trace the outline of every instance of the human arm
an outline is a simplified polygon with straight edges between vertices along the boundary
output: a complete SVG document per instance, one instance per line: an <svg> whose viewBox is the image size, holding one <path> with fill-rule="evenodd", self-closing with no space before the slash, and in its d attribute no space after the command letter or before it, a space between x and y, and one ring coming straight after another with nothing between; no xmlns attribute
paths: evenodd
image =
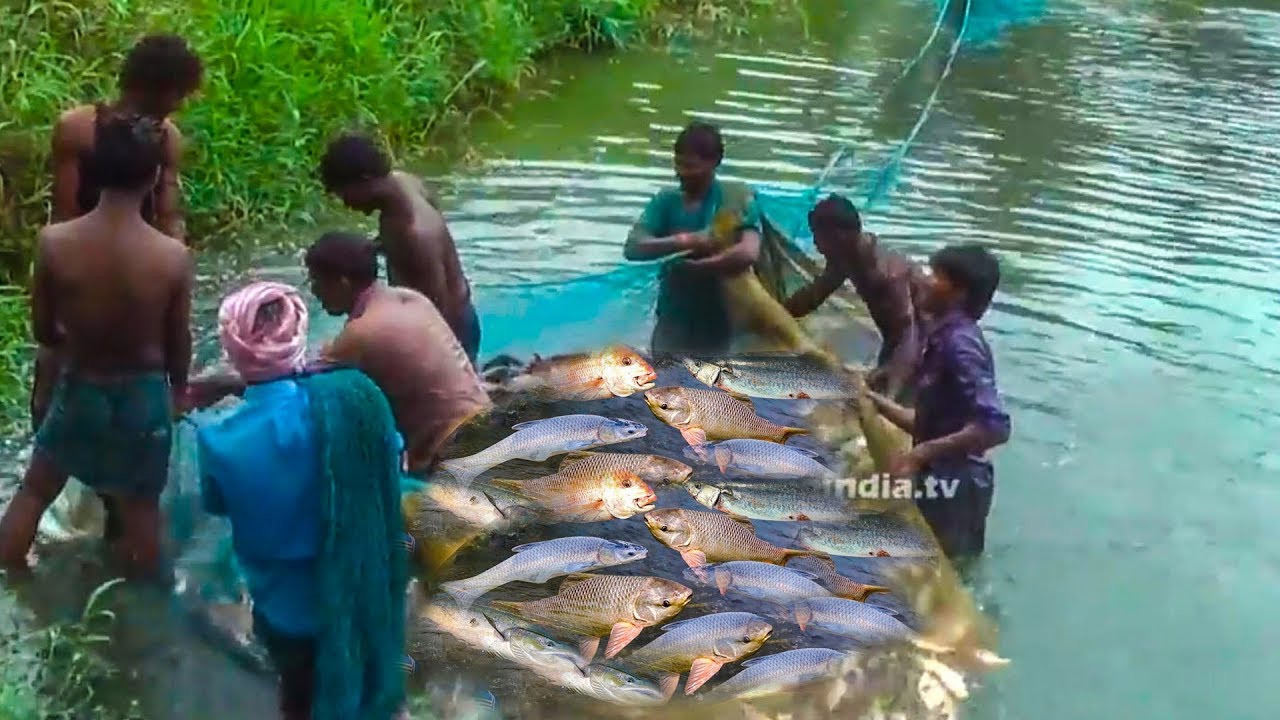
<svg viewBox="0 0 1280 720"><path fill-rule="evenodd" d="M898 397L913 375L919 358L919 330L913 298L911 271L905 267L890 276L888 281L891 285L890 292L893 298L892 306L892 316L888 321L888 326L898 329L897 342L884 366L878 370L882 371L886 381L885 392L891 398Z"/></svg>
<svg viewBox="0 0 1280 720"><path fill-rule="evenodd" d="M804 317L816 310L827 299L838 290L845 280L845 275L828 263L820 274L806 286L798 290L785 301L784 306L791 315L796 318Z"/></svg>
<svg viewBox="0 0 1280 720"><path fill-rule="evenodd" d="M725 276L737 275L750 270L759 259L761 248L761 236L759 232L749 229L742 232L739 241L730 247L707 257L685 261L685 267L711 274Z"/></svg>
<svg viewBox="0 0 1280 720"><path fill-rule="evenodd" d="M175 406L180 410L185 409L192 352L192 337L190 325L191 299L194 277L194 261L190 253L184 250L175 285L166 310L165 327L165 366L172 394L176 401Z"/></svg>
<svg viewBox="0 0 1280 720"><path fill-rule="evenodd" d="M665 219L665 206L670 201L665 192L660 192L651 199L629 233L624 248L624 257L630 261L644 261L657 259L680 253L700 254L710 250L709 240L705 233L682 233L668 234L668 225Z"/></svg>
<svg viewBox="0 0 1280 720"><path fill-rule="evenodd" d="M65 222L79 215L78 195L80 183L80 161L74 126L73 111L65 114L59 119L53 130L51 146L51 157L53 173L52 198L52 223Z"/></svg>
<svg viewBox="0 0 1280 720"><path fill-rule="evenodd" d="M55 304L57 295L50 269L46 241L41 237L38 243L33 275L31 303L31 321L33 337L37 345L36 358L29 409L33 428L37 428L42 423L52 398L53 389L60 370L60 359L58 351L62 340L61 333L57 325Z"/></svg>
<svg viewBox="0 0 1280 720"><path fill-rule="evenodd" d="M915 410L902 405L890 398L870 390L864 390L868 397L883 416L900 429L908 433L914 433L915 417Z"/></svg>
<svg viewBox="0 0 1280 720"><path fill-rule="evenodd" d="M176 126L167 122L165 136L165 155L155 196L155 227L161 232L169 236L186 242L184 225L180 204L181 189L179 176L182 152L182 136Z"/></svg>

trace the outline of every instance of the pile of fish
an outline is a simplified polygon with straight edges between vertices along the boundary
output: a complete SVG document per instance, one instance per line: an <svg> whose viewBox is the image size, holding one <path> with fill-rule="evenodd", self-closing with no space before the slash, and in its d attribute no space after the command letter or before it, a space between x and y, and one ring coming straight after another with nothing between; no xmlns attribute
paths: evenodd
<svg viewBox="0 0 1280 720"><path fill-rule="evenodd" d="M861 583L838 570L837 558L937 558L933 537L894 515L861 512L827 488L841 473L824 465L817 454L786 443L807 430L773 423L758 414L752 400L849 400L856 394L848 380L803 357L781 353L681 361L704 387L655 386L657 376L649 362L627 347L603 352L539 360L502 381L503 387L538 398L577 401L640 396L653 415L680 433L685 461L647 452L624 452L626 445L650 436L650 427L636 421L591 414L566 414L512 426L513 433L473 455L447 460L410 506L413 513L446 513L481 537L530 525L610 523L600 537L586 532L520 544L502 561L476 574L449 580L419 611L421 621L467 645L513 664L555 685L604 702L637 707L668 703L684 678L684 693L716 703L775 695L830 677L868 651L891 646L930 647L899 610L868 599L893 598L888 584ZM553 473L526 479L492 477L490 471L513 460L542 462L564 455ZM540 585L560 578L554 594L519 600L486 597L514 583ZM657 556L667 552L684 562L675 578L658 575L672 562ZM734 664L740 671L700 694L703 686ZM791 537L781 544L762 538L754 523L769 523L772 537ZM635 541L641 528L661 544L651 549ZM750 601L755 612L738 611L724 604ZM807 646L806 631L834 647ZM709 605L725 606L693 617L679 617Z"/></svg>

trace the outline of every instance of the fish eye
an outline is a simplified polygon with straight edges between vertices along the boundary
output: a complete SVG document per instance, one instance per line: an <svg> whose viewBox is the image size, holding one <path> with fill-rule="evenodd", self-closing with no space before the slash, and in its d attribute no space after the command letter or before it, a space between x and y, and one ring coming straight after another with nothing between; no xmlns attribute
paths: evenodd
<svg viewBox="0 0 1280 720"><path fill-rule="evenodd" d="M668 531L668 526L666 525L662 525L660 528L660 530L664 532Z"/></svg>
<svg viewBox="0 0 1280 720"><path fill-rule="evenodd" d="M627 677L625 681L629 684L634 684L635 680L631 677Z"/></svg>
<svg viewBox="0 0 1280 720"><path fill-rule="evenodd" d="M664 600L662 603L663 607L670 607L671 604L669 600Z"/></svg>
<svg viewBox="0 0 1280 720"><path fill-rule="evenodd" d="M629 366L633 364L631 358L626 358L622 361L625 366Z"/></svg>
<svg viewBox="0 0 1280 720"><path fill-rule="evenodd" d="M625 488L629 488L632 486L629 480L623 482L623 487Z"/></svg>
<svg viewBox="0 0 1280 720"><path fill-rule="evenodd" d="M474 504L478 502L478 497L474 495L470 497L470 501L473 505Z"/></svg>
<svg viewBox="0 0 1280 720"><path fill-rule="evenodd" d="M474 626L478 624L478 622L476 618L472 618L468 621L470 625Z"/></svg>
<svg viewBox="0 0 1280 720"><path fill-rule="evenodd" d="M669 409L668 404L664 403L660 405L660 406L661 409L665 410Z"/></svg>
<svg viewBox="0 0 1280 720"><path fill-rule="evenodd" d="M745 643L750 643L752 639L748 636L744 636L742 641Z"/></svg>

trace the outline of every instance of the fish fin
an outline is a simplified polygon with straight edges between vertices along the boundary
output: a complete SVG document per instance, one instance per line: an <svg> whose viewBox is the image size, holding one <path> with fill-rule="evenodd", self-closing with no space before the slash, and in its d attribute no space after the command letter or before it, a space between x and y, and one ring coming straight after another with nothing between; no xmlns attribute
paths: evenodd
<svg viewBox="0 0 1280 720"><path fill-rule="evenodd" d="M890 594L892 589L884 586L869 585L858 583L859 589L856 594L850 593L855 596L846 598L864 602L870 596L877 593Z"/></svg>
<svg viewBox="0 0 1280 720"><path fill-rule="evenodd" d="M680 675L673 673L662 673L658 679L659 688L663 694L665 700L670 700L677 690L679 685Z"/></svg>
<svg viewBox="0 0 1280 720"><path fill-rule="evenodd" d="M579 641L578 646L579 653L586 662L590 663L595 656L599 648L602 639L598 637L585 637Z"/></svg>
<svg viewBox="0 0 1280 720"><path fill-rule="evenodd" d="M823 579L815 573L806 570L787 567L787 570L815 583L819 583Z"/></svg>
<svg viewBox="0 0 1280 720"><path fill-rule="evenodd" d="M683 438L691 447L698 447L707 444L707 437L705 431L700 428L687 428L680 431Z"/></svg>
<svg viewBox="0 0 1280 720"><path fill-rule="evenodd" d="M734 391L725 390L726 394L738 401L744 404L754 412L755 408L753 400L748 396L742 393Z"/></svg>
<svg viewBox="0 0 1280 720"><path fill-rule="evenodd" d="M792 446L788 446L791 451L799 453L807 456L811 458L818 459L820 458L819 454L813 451L806 449L798 447Z"/></svg>
<svg viewBox="0 0 1280 720"><path fill-rule="evenodd" d="M519 492L523 492L523 481L511 479L497 478L490 478L487 482L492 485L501 489Z"/></svg>
<svg viewBox="0 0 1280 720"><path fill-rule="evenodd" d="M598 454L597 452L583 451L573 451L566 455L562 460L559 469L562 470L568 466Z"/></svg>
<svg viewBox="0 0 1280 720"><path fill-rule="evenodd" d="M691 695L714 676L723 666L722 662L704 658L699 658L692 663L685 687L685 695Z"/></svg>
<svg viewBox="0 0 1280 720"><path fill-rule="evenodd" d="M627 623L620 622L613 625L605 650L605 658L610 659L615 656L640 635L644 628Z"/></svg>
<svg viewBox="0 0 1280 720"><path fill-rule="evenodd" d="M705 463L710 459L710 455L707 450L715 446L708 444L696 445L690 444L683 449L683 454L686 458L699 463Z"/></svg>
<svg viewBox="0 0 1280 720"><path fill-rule="evenodd" d="M573 573L564 578L557 592L561 593L565 592L568 588L597 576L590 573Z"/></svg>
<svg viewBox="0 0 1280 720"><path fill-rule="evenodd" d="M513 553L519 553L529 549L533 548L542 544L550 541L537 541L539 542L528 543L522 544L514 547L511 551Z"/></svg>
<svg viewBox="0 0 1280 720"><path fill-rule="evenodd" d="M474 479L480 474L466 464L467 458L458 458L441 461L439 465L440 468L458 480L462 482L464 486Z"/></svg>
<svg viewBox="0 0 1280 720"><path fill-rule="evenodd" d="M441 589L445 591L455 602L461 609L466 610L482 595L487 591L485 588L477 588L467 584L465 581L454 581L441 584Z"/></svg>
<svg viewBox="0 0 1280 720"><path fill-rule="evenodd" d="M793 427L784 427L781 432L782 440L784 443L792 437L799 435L806 435L810 433L809 429Z"/></svg>
<svg viewBox="0 0 1280 720"><path fill-rule="evenodd" d="M519 431L529 429L546 422L547 422L555 418L546 418L527 421L516 424L510 427L513 431Z"/></svg>
<svg viewBox="0 0 1280 720"><path fill-rule="evenodd" d="M827 557L827 555L819 551L809 550L783 549L783 562L780 564L784 565L790 559L796 557Z"/></svg>
<svg viewBox="0 0 1280 720"><path fill-rule="evenodd" d="M794 556L788 560L798 557L809 557L825 566L830 570L834 572L836 568L834 561L830 556L824 555L811 555L807 556Z"/></svg>
<svg viewBox="0 0 1280 720"><path fill-rule="evenodd" d="M680 555L691 568L700 569L707 564L706 555L701 551L693 550L687 551L680 551Z"/></svg>
<svg viewBox="0 0 1280 720"><path fill-rule="evenodd" d="M725 513L733 520L741 524L750 529L754 530L754 525L750 519L739 515Z"/></svg>

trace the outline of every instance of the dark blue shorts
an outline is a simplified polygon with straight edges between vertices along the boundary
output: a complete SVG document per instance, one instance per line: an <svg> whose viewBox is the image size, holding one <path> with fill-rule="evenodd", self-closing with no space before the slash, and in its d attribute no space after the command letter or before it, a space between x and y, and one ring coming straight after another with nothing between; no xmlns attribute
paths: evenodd
<svg viewBox="0 0 1280 720"><path fill-rule="evenodd" d="M938 492L934 498L922 497L916 500L917 507L932 529L944 553L951 559L981 555L984 550L986 522L994 498L994 470L989 464L972 461L936 468L926 472L922 478L932 477L939 480L958 480L953 497L944 497Z"/></svg>
<svg viewBox="0 0 1280 720"><path fill-rule="evenodd" d="M461 326L453 328L454 332L470 361L475 365L477 360L481 337L481 326L477 311L472 304L465 313Z"/></svg>

